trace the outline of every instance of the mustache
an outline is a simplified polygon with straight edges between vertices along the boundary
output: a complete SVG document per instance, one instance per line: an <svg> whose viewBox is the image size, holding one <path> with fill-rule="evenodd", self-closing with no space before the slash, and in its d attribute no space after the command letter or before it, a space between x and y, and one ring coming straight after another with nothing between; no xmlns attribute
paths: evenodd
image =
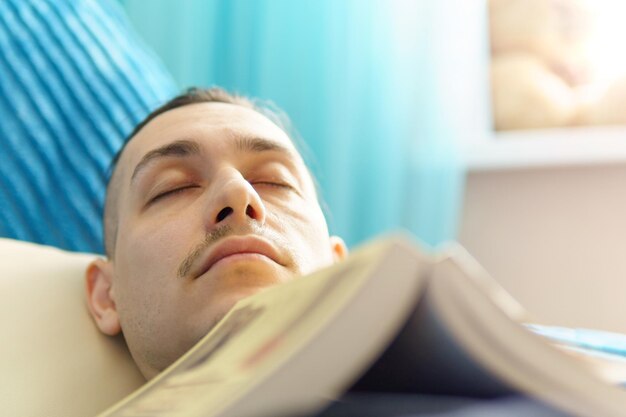
<svg viewBox="0 0 626 417"><path fill-rule="evenodd" d="M179 278L183 278L188 275L193 265L197 262L198 258L205 254L209 247L230 236L252 234L263 238L275 244L277 248L286 249L290 247L280 235L265 228L252 221L245 227L236 229L229 225L224 225L207 232L203 240L193 248L180 264L177 274ZM288 252L284 254L291 265L295 259L292 254Z"/></svg>

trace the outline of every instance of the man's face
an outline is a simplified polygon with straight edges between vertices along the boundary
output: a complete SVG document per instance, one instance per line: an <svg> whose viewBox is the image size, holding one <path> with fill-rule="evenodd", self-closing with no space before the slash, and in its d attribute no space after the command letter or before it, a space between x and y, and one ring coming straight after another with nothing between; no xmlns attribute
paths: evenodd
<svg viewBox="0 0 626 417"><path fill-rule="evenodd" d="M102 261L88 272L88 280L95 289L99 278L110 283L104 286L110 301L107 324L99 326L105 333L114 334L121 329L135 360L146 377L150 378L173 362L208 332L238 300L277 283L282 283L330 264L344 256L345 248L339 238L329 237L325 219L319 205L312 180L300 156L285 132L259 113L245 107L221 103L204 103L185 106L163 113L147 124L128 144L118 164L119 196L117 201L118 229L114 252L109 261ZM111 318L119 320L118 327L111 327Z"/></svg>

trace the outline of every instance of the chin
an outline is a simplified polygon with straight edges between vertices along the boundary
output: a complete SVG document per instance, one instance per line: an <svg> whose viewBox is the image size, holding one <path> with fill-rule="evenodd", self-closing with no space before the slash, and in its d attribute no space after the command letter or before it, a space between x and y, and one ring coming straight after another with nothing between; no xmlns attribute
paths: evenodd
<svg viewBox="0 0 626 417"><path fill-rule="evenodd" d="M281 282L259 282L254 285L248 285L244 287L240 287L233 290L230 295L226 297L229 301L225 303L223 309L223 313L220 318L227 314L235 305L239 301L263 291L276 285Z"/></svg>
<svg viewBox="0 0 626 417"><path fill-rule="evenodd" d="M200 319L203 323L208 323L203 326L205 328L204 335L209 331L232 310L239 301L256 294L264 290L273 286L273 284L267 284L265 285L250 286L240 287L220 292L220 294L215 296L217 301L212 301L210 310L205 312Z"/></svg>
<svg viewBox="0 0 626 417"><path fill-rule="evenodd" d="M195 320L197 332L194 332L199 340L216 326L232 309L239 301L282 283L289 281L293 278L294 274L284 269L279 271L276 267L242 265L226 270L220 270L218 276L200 278L214 284L205 294L211 295L202 301L203 307L198 308Z"/></svg>
<svg viewBox="0 0 626 417"><path fill-rule="evenodd" d="M226 268L216 271L216 278L221 285L228 287L233 288L235 292L240 292L243 294L253 293L263 288L286 282L292 279L293 273L283 268L276 265L261 263L249 264L234 265L230 268Z"/></svg>

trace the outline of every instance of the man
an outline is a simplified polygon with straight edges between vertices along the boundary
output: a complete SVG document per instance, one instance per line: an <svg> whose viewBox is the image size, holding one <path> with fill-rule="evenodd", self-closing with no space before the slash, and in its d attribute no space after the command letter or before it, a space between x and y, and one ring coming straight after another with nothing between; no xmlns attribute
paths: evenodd
<svg viewBox="0 0 626 417"><path fill-rule="evenodd" d="M101 331L112 336L122 332L132 355L140 370L147 379L152 378L183 354L205 335L240 299L276 284L291 280L344 258L347 252L343 240L330 235L317 198L313 180L300 155L285 131L267 110L217 89L190 91L174 99L152 113L135 129L118 155L107 189L104 220L106 259L99 259L89 265L86 276L89 309ZM426 396L356 393L343 398L317 417L409 414L448 411L475 404L475 400L430 398ZM529 411L529 407L542 407L533 403L520 402L521 414L515 414L517 403L496 404L497 410L508 415L542 415L543 408ZM493 409L474 408L475 415L483 415Z"/></svg>
<svg viewBox="0 0 626 417"><path fill-rule="evenodd" d="M198 341L242 298L279 283L283 283L343 259L347 249L340 238L330 235L317 198L314 182L292 140L264 108L218 89L202 90L192 89L153 112L136 128L118 155L107 189L104 219L106 259L95 260L87 269L86 278L89 309L101 331L112 336L122 332L132 355L140 370L147 379L152 378L182 355Z"/></svg>

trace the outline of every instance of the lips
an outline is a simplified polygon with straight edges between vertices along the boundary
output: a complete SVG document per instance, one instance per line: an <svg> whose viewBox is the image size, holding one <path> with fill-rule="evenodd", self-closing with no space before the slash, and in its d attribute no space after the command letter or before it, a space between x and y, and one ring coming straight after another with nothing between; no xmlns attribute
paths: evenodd
<svg viewBox="0 0 626 417"><path fill-rule="evenodd" d="M194 279L199 277L209 271L217 262L230 256L242 254L253 254L262 255L281 265L285 266L280 261L280 257L278 252L274 246L265 240L255 236L239 236L227 238L211 248L205 257L200 257L197 267L191 272Z"/></svg>

